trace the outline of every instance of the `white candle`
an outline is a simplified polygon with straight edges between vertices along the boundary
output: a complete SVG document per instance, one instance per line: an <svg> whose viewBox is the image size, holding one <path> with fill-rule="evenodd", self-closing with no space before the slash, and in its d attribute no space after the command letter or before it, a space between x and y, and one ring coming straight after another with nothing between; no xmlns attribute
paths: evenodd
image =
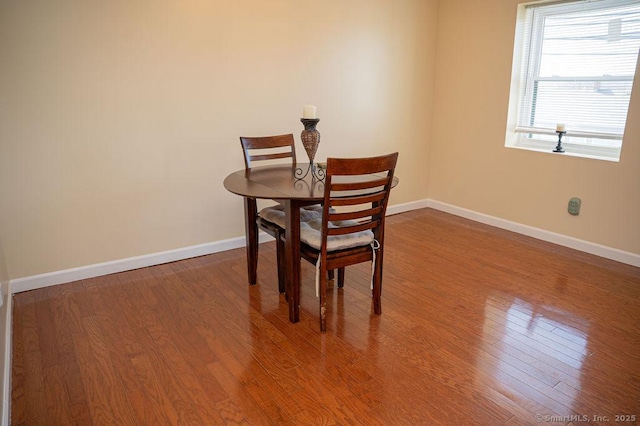
<svg viewBox="0 0 640 426"><path fill-rule="evenodd" d="M312 105L304 105L303 108L303 114L302 118L313 119L317 118L316 117L316 106Z"/></svg>
<svg viewBox="0 0 640 426"><path fill-rule="evenodd" d="M558 123L556 126L556 131L559 132L564 132L566 131L566 127L564 123Z"/></svg>

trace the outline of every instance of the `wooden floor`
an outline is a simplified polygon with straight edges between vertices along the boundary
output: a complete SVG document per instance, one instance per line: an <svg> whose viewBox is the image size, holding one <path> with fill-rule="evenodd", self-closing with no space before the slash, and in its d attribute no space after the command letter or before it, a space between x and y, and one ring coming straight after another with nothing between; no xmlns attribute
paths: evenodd
<svg viewBox="0 0 640 426"><path fill-rule="evenodd" d="M640 269L510 233L428 209L388 217L387 227L382 316L372 315L368 264L347 268L345 289L330 288L327 334L319 333L313 268L304 261L300 324L290 324L285 298L277 292L274 242L260 246L258 286L247 285L244 249L21 293L14 296L13 328L12 425L97 424L115 425L312 424L412 425L583 424L638 424L640 419Z"/></svg>

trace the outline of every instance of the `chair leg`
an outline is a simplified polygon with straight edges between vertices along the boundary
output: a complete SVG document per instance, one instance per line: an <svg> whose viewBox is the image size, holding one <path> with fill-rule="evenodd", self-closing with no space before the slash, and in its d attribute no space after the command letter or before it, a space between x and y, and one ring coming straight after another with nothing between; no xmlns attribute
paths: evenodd
<svg viewBox="0 0 640 426"><path fill-rule="evenodd" d="M345 267L343 267L338 269L338 288L342 288L344 287L345 273Z"/></svg>
<svg viewBox="0 0 640 426"><path fill-rule="evenodd" d="M333 280L334 278L334 271L333 269L328 271L328 278L329 280Z"/></svg>
<svg viewBox="0 0 640 426"><path fill-rule="evenodd" d="M326 329L326 299L327 277L327 270L321 266L320 276L319 291L319 311L320 331L325 333Z"/></svg>
<svg viewBox="0 0 640 426"><path fill-rule="evenodd" d="M279 293L286 293L286 281L285 283L286 275L286 268L284 264L285 260L284 251L284 243L282 240L282 233L277 231L276 236L276 249L277 263L278 283Z"/></svg>
<svg viewBox="0 0 640 426"><path fill-rule="evenodd" d="M373 288L372 292L374 307L374 313L380 316L382 312L381 307L381 297L382 275L382 250L380 250L376 259L373 281Z"/></svg>

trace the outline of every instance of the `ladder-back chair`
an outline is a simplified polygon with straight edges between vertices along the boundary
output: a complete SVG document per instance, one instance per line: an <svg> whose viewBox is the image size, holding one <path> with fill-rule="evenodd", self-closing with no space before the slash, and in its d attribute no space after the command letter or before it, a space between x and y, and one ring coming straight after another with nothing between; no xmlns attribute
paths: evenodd
<svg viewBox="0 0 640 426"><path fill-rule="evenodd" d="M283 135L252 137L239 137L244 155L245 169L249 170L257 163L290 158L293 165L296 163L296 158L293 134L283 134ZM279 292L285 293L284 244L281 238L284 234L284 228L263 218L270 209L281 209L281 205L263 208L258 214L256 221L256 226L275 238L276 242L277 271ZM247 252L253 271L257 271L258 245L258 234L256 228L252 227L247 232ZM258 205L256 199L247 199L245 208L256 210ZM254 277L253 285L257 282L257 277Z"/></svg>
<svg viewBox="0 0 640 426"><path fill-rule="evenodd" d="M320 331L326 331L326 308L327 271L338 268L338 287L344 286L344 267L351 265L372 260L372 294L375 314L381 315L381 294L384 242L385 216L397 160L399 153L395 153L378 157L345 159L327 158L322 217L301 224L301 257L316 265L316 291L319 298Z"/></svg>
<svg viewBox="0 0 640 426"><path fill-rule="evenodd" d="M291 159L291 164L296 165L296 154L293 134L283 134L283 135L252 137L239 137L243 151L246 171L259 164L264 164L274 160ZM279 293L285 293L286 286L285 279L286 275L283 237L285 232L284 217L284 208L281 204L264 208L257 214L256 223L257 227L275 238L276 242L276 251ZM247 231L247 253L253 275L252 285L257 283L258 234L255 227L251 226ZM301 218L307 219L321 216L321 205L305 206L301 211ZM258 209L256 199L247 198L245 208L250 209L254 212ZM333 270L328 275L333 279Z"/></svg>

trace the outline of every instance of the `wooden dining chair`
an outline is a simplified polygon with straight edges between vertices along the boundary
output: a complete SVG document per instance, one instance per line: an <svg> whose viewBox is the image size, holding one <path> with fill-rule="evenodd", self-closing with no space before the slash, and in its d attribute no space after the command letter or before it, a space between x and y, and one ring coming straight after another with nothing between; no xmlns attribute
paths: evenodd
<svg viewBox="0 0 640 426"><path fill-rule="evenodd" d="M294 140L293 134L283 134L283 135L252 137L240 137L240 140L244 155L245 169L249 170L256 162L265 163L270 160L291 159L292 164L296 164L296 158ZM282 237L284 234L284 227L280 226L275 223L265 219L264 216L268 214L269 210L283 210L280 205L263 208L258 214L256 221L257 227L275 238L276 242L276 249L278 280L279 293L285 293L285 287L284 243ZM249 244L253 244L255 247L250 247L257 262L258 251L257 234ZM248 201L253 205L248 208L256 208L256 200L252 199Z"/></svg>
<svg viewBox="0 0 640 426"><path fill-rule="evenodd" d="M249 169L253 166L255 162L261 161L290 158L292 163L296 164L296 155L295 151L294 138L293 134L282 134L284 135L253 137L240 137L240 139L244 154L245 168Z"/></svg>
<svg viewBox="0 0 640 426"><path fill-rule="evenodd" d="M327 158L322 217L301 224L301 257L316 265L316 291L319 301L320 331L326 331L326 307L327 271L338 268L338 286L343 288L345 267L357 263L372 261L372 292L375 314L381 315L381 293L384 245L385 216L397 160L398 153L378 157L345 159Z"/></svg>
<svg viewBox="0 0 640 426"><path fill-rule="evenodd" d="M295 143L293 134L283 134L283 135L252 137L239 137L244 155L245 169L248 170L257 164L263 165L272 160L291 159L292 164L296 163ZM261 208L256 220L257 227L275 238L276 242L276 250L279 293L285 293L286 286L285 279L286 275L283 237L285 232L284 219L284 207L279 205ZM320 217L322 213L320 205L305 206L300 216L305 220L315 217ZM248 248L254 258L255 265L257 265L258 249L258 234L249 236ZM257 209L257 203L255 199L246 200L250 205L246 208ZM333 279L333 270L328 275Z"/></svg>

